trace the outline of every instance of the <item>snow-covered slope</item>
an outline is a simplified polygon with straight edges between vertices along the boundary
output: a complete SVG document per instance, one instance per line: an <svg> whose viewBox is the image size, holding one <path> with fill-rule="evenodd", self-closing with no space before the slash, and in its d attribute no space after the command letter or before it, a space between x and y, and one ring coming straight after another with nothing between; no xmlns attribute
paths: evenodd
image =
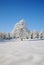
<svg viewBox="0 0 44 65"><path fill-rule="evenodd" d="M22 41L18 40L20 41L16 40L12 40L8 41L0 42L0 65L44 65L44 40L32 41Z"/></svg>

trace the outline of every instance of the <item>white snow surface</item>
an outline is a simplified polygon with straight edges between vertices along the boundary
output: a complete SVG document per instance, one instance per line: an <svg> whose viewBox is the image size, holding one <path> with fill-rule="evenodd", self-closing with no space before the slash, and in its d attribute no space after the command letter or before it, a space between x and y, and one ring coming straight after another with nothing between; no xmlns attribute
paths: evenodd
<svg viewBox="0 0 44 65"><path fill-rule="evenodd" d="M0 65L44 65L44 40L40 40L36 41L37 40L33 41L33 40L28 41L30 40L26 41L28 40L23 41L17 40L12 40L8 41L3 41L1 42L0 40Z"/></svg>

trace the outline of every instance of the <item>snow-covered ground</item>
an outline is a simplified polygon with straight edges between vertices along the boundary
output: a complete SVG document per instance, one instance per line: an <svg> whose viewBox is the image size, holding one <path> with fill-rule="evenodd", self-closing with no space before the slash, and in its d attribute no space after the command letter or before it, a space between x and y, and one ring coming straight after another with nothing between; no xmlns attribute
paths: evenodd
<svg viewBox="0 0 44 65"><path fill-rule="evenodd" d="M26 41L22 41L18 40L20 41L16 40L12 40L8 41L0 41L0 65L44 65L44 40L33 41L32 39L32 41L30 40L31 41L27 40L29 41L24 40Z"/></svg>

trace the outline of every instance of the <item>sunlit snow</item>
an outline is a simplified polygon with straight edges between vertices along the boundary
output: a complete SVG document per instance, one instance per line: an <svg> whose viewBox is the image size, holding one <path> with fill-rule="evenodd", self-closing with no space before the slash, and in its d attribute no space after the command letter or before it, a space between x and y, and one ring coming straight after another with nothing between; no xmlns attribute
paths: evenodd
<svg viewBox="0 0 44 65"><path fill-rule="evenodd" d="M15 40L7 40L9 41L5 40L7 41L0 41L0 65L44 65L44 40L30 40L26 41L25 39L25 41Z"/></svg>

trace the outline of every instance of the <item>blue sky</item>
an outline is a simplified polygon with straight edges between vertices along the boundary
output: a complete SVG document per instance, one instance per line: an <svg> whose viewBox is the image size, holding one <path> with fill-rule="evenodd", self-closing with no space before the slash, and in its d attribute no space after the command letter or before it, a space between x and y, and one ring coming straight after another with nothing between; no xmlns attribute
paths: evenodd
<svg viewBox="0 0 44 65"><path fill-rule="evenodd" d="M26 22L27 24L27 28L30 30L38 30L36 31L44 30L44 0L0 0L0 32L5 32L3 31L7 32L11 32L14 27L15 23L16 23L21 19L23 18Z"/></svg>

